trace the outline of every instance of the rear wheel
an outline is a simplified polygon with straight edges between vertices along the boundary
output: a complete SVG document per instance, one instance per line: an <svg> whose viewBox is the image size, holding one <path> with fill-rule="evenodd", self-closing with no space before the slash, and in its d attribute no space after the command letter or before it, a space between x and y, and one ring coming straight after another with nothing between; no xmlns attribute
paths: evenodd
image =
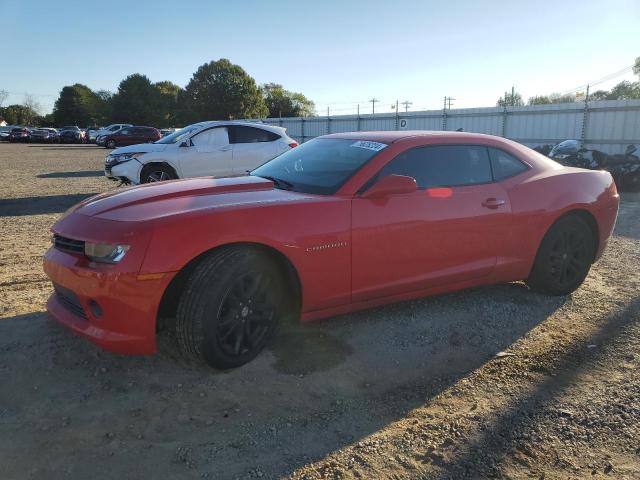
<svg viewBox="0 0 640 480"><path fill-rule="evenodd" d="M108 140L106 143L106 147L110 149L112 149L116 148L116 144L115 140Z"/></svg>
<svg viewBox="0 0 640 480"><path fill-rule="evenodd" d="M170 167L163 165L150 165L143 168L140 177L140 183L148 183L164 181L176 179L177 177L174 171Z"/></svg>
<svg viewBox="0 0 640 480"><path fill-rule="evenodd" d="M587 223L581 217L573 215L562 218L551 227L543 239L538 251L532 271L526 282L532 289L553 295L566 295L577 289L585 279L595 258L596 242L593 232Z"/></svg>
<svg viewBox="0 0 640 480"><path fill-rule="evenodd" d="M179 347L186 355L200 360L215 368L222 369L234 368L249 362L261 352L275 331L279 318L284 314L282 278L276 264L256 250L245 247L230 247L211 253L197 266L189 278L178 305L176 320L176 336Z"/></svg>

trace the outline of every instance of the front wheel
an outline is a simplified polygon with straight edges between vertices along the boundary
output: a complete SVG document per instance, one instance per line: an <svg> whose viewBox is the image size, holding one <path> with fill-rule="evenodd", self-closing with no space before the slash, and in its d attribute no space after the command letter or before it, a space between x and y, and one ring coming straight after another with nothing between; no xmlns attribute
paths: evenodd
<svg viewBox="0 0 640 480"><path fill-rule="evenodd" d="M177 177L173 170L167 166L161 165L149 165L151 166L144 167L140 175L140 183L147 183L158 182L177 179Z"/></svg>
<svg viewBox="0 0 640 480"><path fill-rule="evenodd" d="M176 318L176 336L179 347L185 355L196 358L217 369L226 369L238 367L254 359L263 349L271 337L283 313L283 283L276 264L257 250L244 247L228 247L210 254L197 266L189 278L179 302Z"/></svg>
<svg viewBox="0 0 640 480"><path fill-rule="evenodd" d="M111 140L107 141L105 146L110 149L114 149L116 148L116 144L115 140Z"/></svg>
<svg viewBox="0 0 640 480"><path fill-rule="evenodd" d="M566 295L576 290L582 283L588 274L596 252L596 239L591 229L584 219L574 215L562 218L553 224L543 239L538 251L532 271L526 282L532 289L552 295Z"/></svg>

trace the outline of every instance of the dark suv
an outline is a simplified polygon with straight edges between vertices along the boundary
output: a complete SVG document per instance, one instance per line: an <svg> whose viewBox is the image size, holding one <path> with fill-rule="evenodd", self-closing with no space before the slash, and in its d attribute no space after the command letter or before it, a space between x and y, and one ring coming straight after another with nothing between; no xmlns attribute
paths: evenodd
<svg viewBox="0 0 640 480"><path fill-rule="evenodd" d="M9 142L30 142L30 136L31 132L29 128L23 127L16 127L11 130L9 137Z"/></svg>
<svg viewBox="0 0 640 480"><path fill-rule="evenodd" d="M76 126L64 126L59 131L59 139L61 143L85 143L85 132Z"/></svg>
<svg viewBox="0 0 640 480"><path fill-rule="evenodd" d="M116 132L105 137L104 142L105 147L112 149L120 146L124 146L145 143L153 143L161 138L161 134L156 128L143 126L132 126L130 127L126 127Z"/></svg>

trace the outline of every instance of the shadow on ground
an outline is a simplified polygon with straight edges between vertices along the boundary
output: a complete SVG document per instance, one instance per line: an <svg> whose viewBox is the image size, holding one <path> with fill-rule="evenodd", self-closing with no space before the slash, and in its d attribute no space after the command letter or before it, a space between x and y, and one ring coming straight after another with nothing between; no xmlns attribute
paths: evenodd
<svg viewBox="0 0 640 480"><path fill-rule="evenodd" d="M37 178L76 178L95 177L99 177L104 176L104 171L72 171L70 172L53 172L41 174L36 175Z"/></svg>
<svg viewBox="0 0 640 480"><path fill-rule="evenodd" d="M161 354L150 357L127 357L104 353L51 321L42 313L0 320L0 405L5 406L0 449L9 462L5 464L9 478L27 464L43 479L64 471L76 478L101 478L180 475L199 479L203 474L228 478L250 475L258 467L267 479L284 475L365 437L404 416L487 361L551 315L566 299L533 295L521 284L508 284L398 304L312 324L283 328L270 349L246 366L229 372L219 372L180 360L167 335L161 336ZM43 446L36 462L31 453L35 445ZM73 462L68 461L69 452L73 452Z"/></svg>
<svg viewBox="0 0 640 480"><path fill-rule="evenodd" d="M96 193L87 193L83 194L72 194L45 196L15 198L7 199L0 199L0 216L19 216L58 213L63 212L77 203L91 196L96 195Z"/></svg>

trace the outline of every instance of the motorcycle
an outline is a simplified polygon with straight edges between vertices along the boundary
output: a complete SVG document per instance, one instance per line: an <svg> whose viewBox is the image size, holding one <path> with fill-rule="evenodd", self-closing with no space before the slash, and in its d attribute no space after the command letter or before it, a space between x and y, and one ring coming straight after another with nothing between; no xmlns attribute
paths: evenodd
<svg viewBox="0 0 640 480"><path fill-rule="evenodd" d="M624 154L607 154L601 151L581 148L579 140L565 140L552 148L548 155L552 159L566 166L590 169L603 169L609 171L614 179L619 191L640 192L640 157L636 154L638 151L636 145L629 145Z"/></svg>

